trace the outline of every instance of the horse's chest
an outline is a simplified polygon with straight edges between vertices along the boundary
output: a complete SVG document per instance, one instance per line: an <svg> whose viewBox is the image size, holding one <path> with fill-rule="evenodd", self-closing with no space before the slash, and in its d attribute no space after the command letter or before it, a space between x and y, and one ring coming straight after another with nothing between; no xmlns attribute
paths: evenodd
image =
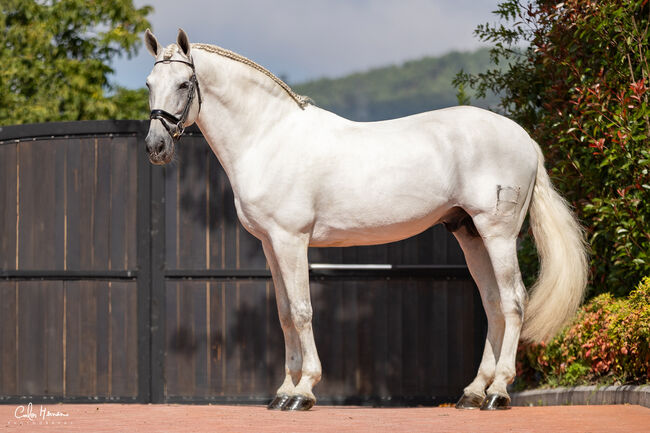
<svg viewBox="0 0 650 433"><path fill-rule="evenodd" d="M252 234L258 237L263 233L262 226L259 221L259 212L257 212L248 204L244 205L238 197L235 197L234 202L238 218L243 227Z"/></svg>

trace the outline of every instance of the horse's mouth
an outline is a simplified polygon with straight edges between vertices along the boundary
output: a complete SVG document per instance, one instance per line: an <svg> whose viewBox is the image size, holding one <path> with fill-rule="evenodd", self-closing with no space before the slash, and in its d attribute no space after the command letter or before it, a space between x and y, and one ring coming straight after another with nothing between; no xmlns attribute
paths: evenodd
<svg viewBox="0 0 650 433"><path fill-rule="evenodd" d="M172 161L173 157L173 154L164 152L162 152L157 154L151 153L149 155L149 159L152 164L157 165L165 165Z"/></svg>

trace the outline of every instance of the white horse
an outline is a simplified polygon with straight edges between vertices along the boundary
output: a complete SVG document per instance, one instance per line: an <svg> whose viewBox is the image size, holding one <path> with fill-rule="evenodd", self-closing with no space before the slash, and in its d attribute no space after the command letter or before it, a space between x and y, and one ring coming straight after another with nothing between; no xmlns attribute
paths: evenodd
<svg viewBox="0 0 650 433"><path fill-rule="evenodd" d="M243 226L261 241L273 277L279 316L285 340L285 377L269 409L308 410L317 401L311 389L321 379L321 367L313 337L307 247L368 245L394 242L417 234L434 225L443 222L459 241L471 273L479 289L488 320L488 335L477 376L466 388L456 407L490 409L510 407L506 386L514 380L516 351L520 337L537 341L549 338L574 314L581 301L587 279L586 249L581 228L564 201L555 191L546 172L540 148L521 127L506 118L478 108L455 107L388 121L356 123L314 106L263 67L235 53L212 45L190 44L186 33L180 29L176 44L163 48L148 29L144 41L157 62L148 78L152 122L146 140L151 163L164 164L172 159L175 143L186 126L196 122L226 172L232 187L237 214ZM541 262L540 275L529 301L518 267L516 240L528 210Z"/></svg>

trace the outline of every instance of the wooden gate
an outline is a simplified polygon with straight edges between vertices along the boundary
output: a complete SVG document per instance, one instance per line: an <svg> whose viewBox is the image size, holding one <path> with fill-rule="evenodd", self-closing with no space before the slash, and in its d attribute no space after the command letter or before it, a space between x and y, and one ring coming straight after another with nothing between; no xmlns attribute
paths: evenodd
<svg viewBox="0 0 650 433"><path fill-rule="evenodd" d="M163 168L150 165L143 148L148 121L100 121L13 126L0 129L0 297L0 402L28 401L266 402L283 379L284 348L271 279L260 245L237 221L230 186L223 170L196 128L179 142L176 162ZM475 373L481 354L486 328L480 300L455 240L438 226L408 240L380 246L310 250L314 330L325 375L315 391L322 403L373 404L432 404L455 399Z"/></svg>

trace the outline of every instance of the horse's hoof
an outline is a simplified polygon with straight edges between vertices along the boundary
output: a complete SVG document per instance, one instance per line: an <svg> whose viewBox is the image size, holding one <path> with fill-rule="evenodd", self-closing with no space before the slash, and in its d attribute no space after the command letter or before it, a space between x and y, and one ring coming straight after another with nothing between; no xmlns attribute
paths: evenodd
<svg viewBox="0 0 650 433"><path fill-rule="evenodd" d="M274 399L268 404L267 409L272 410L282 410L287 403L291 398L291 396L284 394L280 395L276 395Z"/></svg>
<svg viewBox="0 0 650 433"><path fill-rule="evenodd" d="M497 394L489 394L485 399L482 404L480 408L482 410L501 410L510 409L510 397L504 396Z"/></svg>
<svg viewBox="0 0 650 433"><path fill-rule="evenodd" d="M481 406L485 398L481 396L474 394L469 395L463 394L456 404L456 409L477 409L481 408Z"/></svg>
<svg viewBox="0 0 650 433"><path fill-rule="evenodd" d="M315 404L315 400L301 395L297 395L290 398L288 402L282 407L282 410L297 411L306 411L312 408Z"/></svg>

